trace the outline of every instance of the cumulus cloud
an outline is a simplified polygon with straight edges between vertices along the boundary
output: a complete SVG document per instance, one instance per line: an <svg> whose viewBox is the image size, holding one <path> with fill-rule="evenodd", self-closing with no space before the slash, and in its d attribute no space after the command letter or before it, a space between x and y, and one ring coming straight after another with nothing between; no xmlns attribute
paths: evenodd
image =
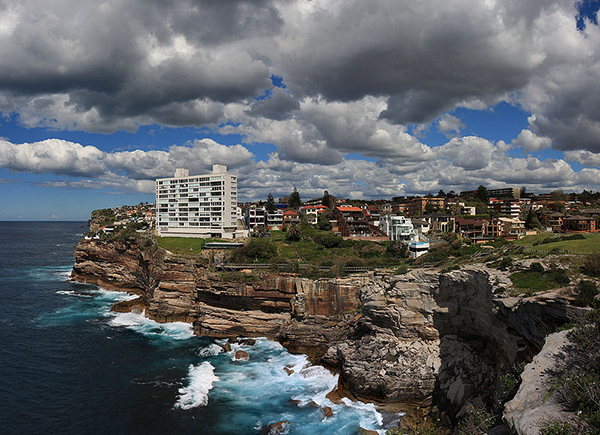
<svg viewBox="0 0 600 435"><path fill-rule="evenodd" d="M586 167L600 167L600 154L594 153L587 151L581 150L579 151L568 151L564 153L566 161L574 161L579 163Z"/></svg>
<svg viewBox="0 0 600 435"><path fill-rule="evenodd" d="M478 137L452 138L447 144L430 150L433 157L419 160L387 159L365 160L344 158L336 164L302 163L292 162L273 152L266 160L258 160L242 145L227 146L208 139L172 146L166 150L145 150L104 152L94 147L58 140L19 144L0 141L0 166L15 172L49 173L55 175L53 179L37 182L38 186L66 189L91 189L114 193L127 192L154 193L154 178L171 176L177 167L189 168L192 174L208 173L214 163L226 164L230 171L238 175L240 198L247 200L265 199L269 193L279 196L289 195L295 185L304 199L320 196L326 190L338 197L385 198L408 194L423 194L443 189L447 191L472 190L482 183L492 188L526 185L533 190L542 192L558 188L578 190L583 189L598 189L600 185L600 171L594 167L577 172L565 160L511 157L508 153L511 147L503 142L493 143Z"/></svg>
<svg viewBox="0 0 600 435"><path fill-rule="evenodd" d="M466 127L464 123L459 118L449 114L444 114L439 120L437 124L440 132L447 136L456 136Z"/></svg>
<svg viewBox="0 0 600 435"><path fill-rule="evenodd" d="M240 174L247 197L259 197L268 189L287 189L293 182L315 195L324 188L369 197L444 190L523 183L545 189L562 183L562 187L594 186L600 148L600 93L594 92L600 80L600 29L594 24L576 27L576 3L571 0L440 1L380 0L308 1L300 0L184 0L170 3L139 0L97 2L90 0L30 1L4 0L0 5L0 110L25 126L107 133L120 130L135 131L142 125L191 126L243 137L238 145L228 147L207 139L152 151L112 151L55 139L22 145L0 140L0 166L16 172L52 173L59 176L84 178L96 186L122 185L134 190L150 189L149 179L170 175L176 167L189 167L192 172L207 172L213 163L226 164ZM552 147L565 152L565 161L509 157L509 145L474 136L460 137L467 129L466 121L448 113L459 106L480 111L504 100L530 113L529 124L510 144L529 153ZM412 133L436 128L450 140L440 147L430 147ZM272 143L276 149L266 162L257 162L247 146L253 143ZM576 173L567 161L576 161L590 169ZM67 180L71 187L85 187L85 180ZM271 77L281 77L286 87L274 87ZM349 155L368 159L352 160Z"/></svg>
<svg viewBox="0 0 600 435"><path fill-rule="evenodd" d="M514 145L518 147L522 147L525 152L529 152L540 151L550 147L552 142L550 138L546 137L541 137L537 135L529 129L524 129L512 143Z"/></svg>
<svg viewBox="0 0 600 435"><path fill-rule="evenodd" d="M485 168L490 164L495 148L494 144L485 139L472 136L467 137L455 138L451 139L448 143L440 147L433 149L439 157L448 159L452 161L454 165L469 170L475 170Z"/></svg>

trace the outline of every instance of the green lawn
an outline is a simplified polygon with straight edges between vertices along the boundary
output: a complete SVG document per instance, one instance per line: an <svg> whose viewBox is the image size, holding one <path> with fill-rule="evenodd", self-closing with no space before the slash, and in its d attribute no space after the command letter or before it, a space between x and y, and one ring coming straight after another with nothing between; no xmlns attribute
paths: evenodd
<svg viewBox="0 0 600 435"><path fill-rule="evenodd" d="M157 237L156 239L158 246L178 255L195 255L201 252L203 246L206 240L199 238L173 237Z"/></svg>
<svg viewBox="0 0 600 435"><path fill-rule="evenodd" d="M534 292L544 291L559 287L559 286L551 277L537 272L526 271L522 272L518 272L513 274L509 277L516 289L527 290Z"/></svg>
<svg viewBox="0 0 600 435"><path fill-rule="evenodd" d="M535 252L546 253L554 249L554 252L563 253L587 254L600 252L600 233L594 233L592 234L584 234L585 239L577 240L572 240L558 241L550 243L538 244L534 246L535 243L550 237L555 237L555 234L541 234L533 236L528 236L520 240L515 242L515 244L525 247L526 252ZM567 234L563 236L570 236Z"/></svg>

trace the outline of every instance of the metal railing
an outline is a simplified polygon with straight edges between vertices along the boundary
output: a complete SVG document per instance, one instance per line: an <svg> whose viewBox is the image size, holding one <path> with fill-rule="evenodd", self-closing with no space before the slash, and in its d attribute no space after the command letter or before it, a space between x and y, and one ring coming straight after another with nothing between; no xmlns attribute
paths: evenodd
<svg viewBox="0 0 600 435"><path fill-rule="evenodd" d="M252 270L254 269L258 270L279 269L284 270L288 268L295 268L296 266L300 269L305 269L311 265L307 263L252 263L242 264L223 263L214 265L217 270L232 271L248 269ZM344 271L348 273L352 273L367 272L376 269L375 267L361 266L341 266ZM320 271L330 271L334 266L313 266ZM393 265L391 266L383 266L377 268L395 268L399 266Z"/></svg>

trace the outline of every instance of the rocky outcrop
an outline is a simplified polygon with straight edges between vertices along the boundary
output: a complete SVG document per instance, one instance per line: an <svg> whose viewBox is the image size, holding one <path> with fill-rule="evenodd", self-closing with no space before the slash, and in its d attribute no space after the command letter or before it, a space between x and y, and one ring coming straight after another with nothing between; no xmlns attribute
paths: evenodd
<svg viewBox="0 0 600 435"><path fill-rule="evenodd" d="M72 277L78 281L98 284L105 287L137 292L145 292L150 287L147 274L145 273L143 256L137 246L128 244L117 240L86 240L79 243L74 253L75 262L73 268Z"/></svg>
<svg viewBox="0 0 600 435"><path fill-rule="evenodd" d="M340 372L340 389L354 396L375 401L406 403L418 416L432 411L450 423L463 413L467 403L497 401L498 377L505 368L534 355L542 346L545 335L558 325L579 315L559 293L533 298L513 298L504 296L510 282L504 273L479 265L447 273L431 270L414 270L402 276L374 272L340 279L304 279L291 274L223 275L209 271L205 259L176 257L161 249L142 250L116 241L91 241L80 242L75 253L74 275L76 279L122 287L143 293L137 307L144 307L147 316L158 321L183 321L192 323L196 334L214 337L265 336L278 340L291 351L306 353L314 360Z"/></svg>
<svg viewBox="0 0 600 435"><path fill-rule="evenodd" d="M514 398L505 404L504 419L512 432L517 434L536 435L544 428L555 422L573 420L573 414L564 411L562 406L558 403L556 395L551 393L557 384L552 372L556 365L556 358L564 357L565 347L569 344L568 331L562 331L548 336L540 353L534 357L531 363L526 365L521 376L522 382L518 391Z"/></svg>

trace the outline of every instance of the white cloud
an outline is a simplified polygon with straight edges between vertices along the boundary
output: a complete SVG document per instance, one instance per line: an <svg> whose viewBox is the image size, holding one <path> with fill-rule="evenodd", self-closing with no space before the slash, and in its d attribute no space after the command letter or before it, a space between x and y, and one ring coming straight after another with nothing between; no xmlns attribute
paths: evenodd
<svg viewBox="0 0 600 435"><path fill-rule="evenodd" d="M491 162L495 147L492 143L485 139L472 136L466 137L454 138L444 145L433 149L437 156L451 160L454 165L461 167L467 170L475 170L487 167Z"/></svg>
<svg viewBox="0 0 600 435"><path fill-rule="evenodd" d="M564 153L565 155L565 160L570 161L575 161L580 163L586 167L600 167L600 154L589 152L591 151L568 151Z"/></svg>
<svg viewBox="0 0 600 435"><path fill-rule="evenodd" d="M541 151L551 146L552 140L546 137L541 137L537 135L528 129L523 129L520 133L516 139L512 142L514 146L523 147L524 151L527 152Z"/></svg>
<svg viewBox="0 0 600 435"><path fill-rule="evenodd" d="M447 136L455 136L459 134L466 126L459 118L449 114L444 114L438 121L438 130Z"/></svg>

